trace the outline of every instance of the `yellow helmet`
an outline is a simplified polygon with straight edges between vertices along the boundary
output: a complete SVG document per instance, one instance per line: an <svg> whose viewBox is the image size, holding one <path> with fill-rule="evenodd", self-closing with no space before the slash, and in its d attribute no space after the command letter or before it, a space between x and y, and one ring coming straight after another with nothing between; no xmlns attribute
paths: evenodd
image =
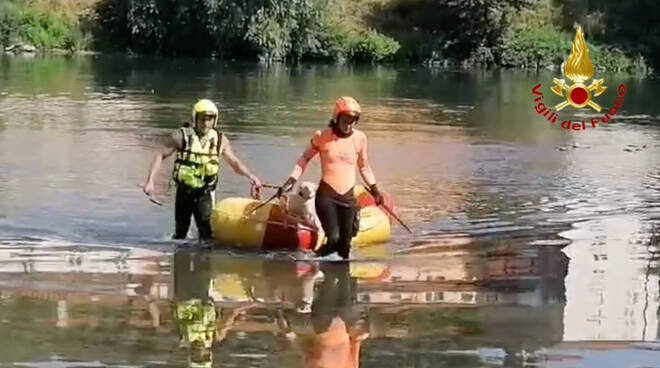
<svg viewBox="0 0 660 368"><path fill-rule="evenodd" d="M192 113L193 124L196 120L196 114L209 114L214 116L214 127L218 120L218 110L215 104L211 101L207 99L201 99L193 106Z"/></svg>

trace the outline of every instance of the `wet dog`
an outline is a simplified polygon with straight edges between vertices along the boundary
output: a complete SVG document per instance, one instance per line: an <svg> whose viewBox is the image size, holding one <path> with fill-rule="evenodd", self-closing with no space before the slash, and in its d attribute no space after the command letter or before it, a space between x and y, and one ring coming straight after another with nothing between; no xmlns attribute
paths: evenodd
<svg viewBox="0 0 660 368"><path fill-rule="evenodd" d="M316 184L309 182L301 182L298 187L297 191L286 195L281 198L281 204L289 216L293 217L296 220L303 225L311 228L317 231L322 231L321 223L315 211L315 202Z"/></svg>

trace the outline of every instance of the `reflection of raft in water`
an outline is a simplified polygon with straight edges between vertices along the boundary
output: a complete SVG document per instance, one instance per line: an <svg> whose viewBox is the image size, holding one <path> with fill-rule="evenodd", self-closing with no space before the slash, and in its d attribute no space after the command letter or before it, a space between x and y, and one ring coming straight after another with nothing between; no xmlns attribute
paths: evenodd
<svg viewBox="0 0 660 368"><path fill-rule="evenodd" d="M221 254L212 254L209 259L209 277L210 281L209 297L216 302L231 304L240 304L254 302L276 303L303 297L306 279L317 283L325 276L322 272L318 274L319 264L315 262L301 261L294 262L282 260L273 260L256 257L238 257ZM391 276L387 259L377 259L389 256L387 249L383 244L366 247L362 247L356 250L358 257L369 257L375 259L349 262L349 273L351 278L355 278L358 283L376 283ZM184 271L174 270L185 277L190 275L183 275ZM192 283L199 283L195 278Z"/></svg>
<svg viewBox="0 0 660 368"><path fill-rule="evenodd" d="M276 250L308 250L316 247L325 241L323 234L305 227L301 227L287 216L278 203L270 202L245 218L260 202L256 200L246 198L230 197L218 202L211 215L211 224L214 238L218 243L249 249ZM360 226L358 234L352 240L352 245L358 247L387 242L391 237L392 218L382 210L375 205L373 197L361 186L356 186L355 192L360 210ZM387 193L383 193L388 207L395 210L393 201Z"/></svg>

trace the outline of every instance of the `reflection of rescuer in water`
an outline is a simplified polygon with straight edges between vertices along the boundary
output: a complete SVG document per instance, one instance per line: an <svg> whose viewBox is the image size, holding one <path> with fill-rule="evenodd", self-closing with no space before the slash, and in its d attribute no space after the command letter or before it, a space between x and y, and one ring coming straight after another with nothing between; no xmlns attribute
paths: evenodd
<svg viewBox="0 0 660 368"><path fill-rule="evenodd" d="M288 340L297 343L303 354L304 368L358 368L361 343L370 335L365 329L366 323L354 305L357 283L350 275L350 264L346 262L327 262L320 265L324 278L313 300L311 318L313 331L294 331L299 329L289 323L288 318L281 318L279 324Z"/></svg>
<svg viewBox="0 0 660 368"><path fill-rule="evenodd" d="M210 222L211 211L214 206L214 192L218 182L221 163L219 158L224 158L237 174L247 177L254 188L262 185L260 180L243 164L233 152L229 139L223 134L216 130L218 118L218 109L211 101L204 99L199 101L193 106L192 115L192 121L193 127L185 126L176 131L172 137L166 142L165 147L154 158L146 181L142 186L144 193L152 199L155 192L154 185L154 180L163 160L177 152L172 178L177 185L175 204L175 228L174 239L185 239L190 225L191 215L195 218L200 240L206 240L212 238Z"/></svg>
<svg viewBox="0 0 660 368"><path fill-rule="evenodd" d="M174 288L173 313L180 340L180 346L189 348L189 368L210 368L213 362L212 346L215 341L223 341L240 312L251 305L239 308L227 308L221 311L215 305L209 294L211 286L210 257L204 254L192 253L184 251L179 251L174 253Z"/></svg>
<svg viewBox="0 0 660 368"><path fill-rule="evenodd" d="M189 348L189 367L210 367L212 363L212 345L217 333L216 324L218 317L218 311L215 307L213 301L209 298L210 276L209 258L203 255L181 251L174 253L174 302L173 311L180 340L180 346Z"/></svg>

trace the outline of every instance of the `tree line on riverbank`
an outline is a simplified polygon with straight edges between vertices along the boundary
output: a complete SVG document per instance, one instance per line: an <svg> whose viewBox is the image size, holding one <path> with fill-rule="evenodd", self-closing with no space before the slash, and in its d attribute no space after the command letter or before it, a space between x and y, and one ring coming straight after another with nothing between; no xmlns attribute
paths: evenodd
<svg viewBox="0 0 660 368"><path fill-rule="evenodd" d="M655 26L660 17L660 2L653 0L638 0L629 2L576 0L247 0L0 0L0 43L6 46L24 42L41 49L90 50L127 53L293 62L302 61L392 62L426 63L440 65L517 67L522 68L547 68L559 66L569 54L577 23L583 26L595 68L605 70L649 70L660 65L660 27Z"/></svg>

